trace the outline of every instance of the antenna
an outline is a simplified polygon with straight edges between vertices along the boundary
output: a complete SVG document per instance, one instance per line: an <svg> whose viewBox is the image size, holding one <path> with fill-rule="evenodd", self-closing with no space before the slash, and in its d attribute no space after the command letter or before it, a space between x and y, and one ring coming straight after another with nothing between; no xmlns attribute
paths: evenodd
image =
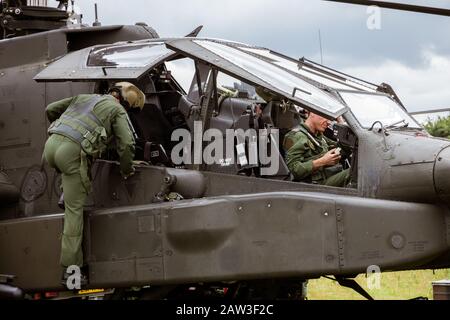
<svg viewBox="0 0 450 320"><path fill-rule="evenodd" d="M95 23L94 21L93 26L101 26L101 24L98 20L98 10L97 3L95 3Z"/></svg>
<svg viewBox="0 0 450 320"><path fill-rule="evenodd" d="M321 63L323 66L323 56L322 43L321 32L319 28L319 43L320 49Z"/></svg>

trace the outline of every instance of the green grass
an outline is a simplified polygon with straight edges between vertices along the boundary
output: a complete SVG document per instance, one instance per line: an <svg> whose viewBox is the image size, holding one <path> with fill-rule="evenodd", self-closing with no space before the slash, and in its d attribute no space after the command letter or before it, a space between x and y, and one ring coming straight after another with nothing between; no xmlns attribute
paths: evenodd
<svg viewBox="0 0 450 320"><path fill-rule="evenodd" d="M356 280L375 300L405 300L420 297L427 297L429 300L433 298L432 282L445 279L450 279L450 269L443 269L441 270L427 270L415 271L393 272L386 272L381 274L381 284L379 289L375 289L369 290L367 286L367 279L365 275L359 275ZM351 289L340 286L337 282L322 277L322 278L308 281L308 287L307 296L309 300L360 300L364 298Z"/></svg>

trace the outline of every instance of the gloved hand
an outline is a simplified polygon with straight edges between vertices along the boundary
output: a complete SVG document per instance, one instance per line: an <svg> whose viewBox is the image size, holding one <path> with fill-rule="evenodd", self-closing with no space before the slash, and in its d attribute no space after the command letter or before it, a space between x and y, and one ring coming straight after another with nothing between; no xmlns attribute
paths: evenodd
<svg viewBox="0 0 450 320"><path fill-rule="evenodd" d="M133 166L141 165L142 166L149 166L149 163L145 161L137 160L133 160Z"/></svg>
<svg viewBox="0 0 450 320"><path fill-rule="evenodd" d="M133 160L132 169L133 170L129 173L127 173L127 174L121 171L121 173L122 177L126 180L127 179L133 175L135 174L135 166L148 166L149 164L148 162L137 160Z"/></svg>

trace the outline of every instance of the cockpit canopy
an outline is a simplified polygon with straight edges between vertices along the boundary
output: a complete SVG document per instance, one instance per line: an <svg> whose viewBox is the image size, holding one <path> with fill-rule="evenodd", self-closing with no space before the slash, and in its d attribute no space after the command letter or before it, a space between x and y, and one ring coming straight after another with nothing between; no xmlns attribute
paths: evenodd
<svg viewBox="0 0 450 320"><path fill-rule="evenodd" d="M260 92L264 92L331 119L335 119L350 110L363 128L368 128L376 121L380 121L385 126L402 120L411 127L421 128L408 114L406 110L395 100L395 95L380 91L378 86L315 63L304 58L297 60L276 52L269 49L231 41L203 38L170 38L117 43L109 45L94 46L67 54L49 65L34 78L37 81L81 81L120 80L137 81L154 68L166 62L188 57L255 87Z"/></svg>

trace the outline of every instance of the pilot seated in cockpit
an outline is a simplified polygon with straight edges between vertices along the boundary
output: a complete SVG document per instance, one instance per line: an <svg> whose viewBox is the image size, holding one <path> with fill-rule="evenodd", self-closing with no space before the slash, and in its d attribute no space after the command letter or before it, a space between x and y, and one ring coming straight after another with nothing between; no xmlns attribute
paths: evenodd
<svg viewBox="0 0 450 320"><path fill-rule="evenodd" d="M338 165L341 159L340 148L337 148L336 142L324 136L324 132L330 124L329 120L311 112L310 112L306 120L285 135L283 145L286 155L286 163L293 176L295 181L305 182L338 187L343 187L347 185L350 179L350 169L343 170ZM337 168L341 169L337 174L335 169Z"/></svg>

